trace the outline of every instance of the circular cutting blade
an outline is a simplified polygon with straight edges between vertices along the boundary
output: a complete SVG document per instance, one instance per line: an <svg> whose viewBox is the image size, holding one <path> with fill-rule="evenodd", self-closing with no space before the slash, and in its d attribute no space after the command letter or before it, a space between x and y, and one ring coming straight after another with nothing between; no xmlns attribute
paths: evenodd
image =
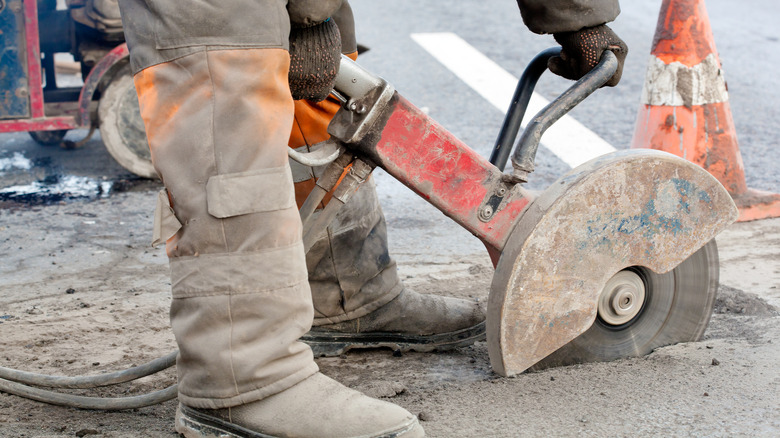
<svg viewBox="0 0 780 438"><path fill-rule="evenodd" d="M632 272L644 281L646 295L641 309L630 321L620 324L598 317L590 329L537 364L532 368L537 369L587 362L609 361L622 358L646 355L656 348L681 342L690 342L700 340L710 320L718 287L719 263L716 242L712 240L671 271L660 275L644 267L632 267L620 272Z"/></svg>

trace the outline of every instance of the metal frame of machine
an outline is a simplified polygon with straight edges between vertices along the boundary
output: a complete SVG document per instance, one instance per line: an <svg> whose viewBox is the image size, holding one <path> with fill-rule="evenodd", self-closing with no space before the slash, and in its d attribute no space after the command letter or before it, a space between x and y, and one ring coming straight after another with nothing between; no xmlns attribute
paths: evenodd
<svg viewBox="0 0 780 438"><path fill-rule="evenodd" d="M15 13L22 13L24 37L17 48L22 56L22 60L25 64L26 79L16 90L7 90L19 96L28 96L29 112L28 117L0 118L0 133L67 130L93 127L91 104L103 80L109 77L112 68L129 57L126 44L122 43L118 44L93 66L84 80L84 84L79 90L60 89L59 92L78 91L77 105L74 111L68 111L63 115L47 115L47 102L45 98L44 79L48 82L53 81L53 60L47 58L46 77L42 74L41 43L37 0L23 0L22 10L18 11L12 10L20 6L19 1L8 1L5 7ZM0 107L0 117L2 112Z"/></svg>

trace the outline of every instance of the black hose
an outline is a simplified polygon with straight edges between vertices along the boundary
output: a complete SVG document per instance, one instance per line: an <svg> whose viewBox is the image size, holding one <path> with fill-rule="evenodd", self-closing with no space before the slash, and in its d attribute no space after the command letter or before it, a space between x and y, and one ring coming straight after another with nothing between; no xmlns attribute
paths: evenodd
<svg viewBox="0 0 780 438"><path fill-rule="evenodd" d="M0 378L0 391L30 399L50 404L83 409L102 410L123 410L141 408L161 403L176 398L178 393L177 384L172 385L162 390L138 396L111 398L79 396L40 389Z"/></svg>
<svg viewBox="0 0 780 438"><path fill-rule="evenodd" d="M92 376L77 376L71 377L46 375L27 372L8 368L0 367L0 378L22 384L48 387L53 388L86 389L123 383L138 379L161 371L175 365L178 350L142 365L130 368L126 370Z"/></svg>

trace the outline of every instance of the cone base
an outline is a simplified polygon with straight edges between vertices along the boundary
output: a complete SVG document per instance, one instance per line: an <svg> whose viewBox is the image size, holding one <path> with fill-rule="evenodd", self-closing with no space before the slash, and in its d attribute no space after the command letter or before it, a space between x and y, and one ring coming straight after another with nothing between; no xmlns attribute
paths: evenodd
<svg viewBox="0 0 780 438"><path fill-rule="evenodd" d="M753 189L749 189L745 192L738 195L731 195L740 212L737 222L743 222L780 217L780 194L768 192Z"/></svg>

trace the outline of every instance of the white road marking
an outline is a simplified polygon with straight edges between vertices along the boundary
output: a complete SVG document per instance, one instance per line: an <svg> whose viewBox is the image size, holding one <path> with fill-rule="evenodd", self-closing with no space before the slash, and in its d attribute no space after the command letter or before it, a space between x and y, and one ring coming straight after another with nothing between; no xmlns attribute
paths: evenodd
<svg viewBox="0 0 780 438"><path fill-rule="evenodd" d="M416 33L411 35L412 39L427 51L436 59L500 111L505 113L510 105L518 79L470 45L454 33ZM569 115L563 117L546 131L542 139L542 144L569 166L575 167L596 157L615 151L614 147ZM522 125L525 126L528 120L550 102L543 97L534 92Z"/></svg>

